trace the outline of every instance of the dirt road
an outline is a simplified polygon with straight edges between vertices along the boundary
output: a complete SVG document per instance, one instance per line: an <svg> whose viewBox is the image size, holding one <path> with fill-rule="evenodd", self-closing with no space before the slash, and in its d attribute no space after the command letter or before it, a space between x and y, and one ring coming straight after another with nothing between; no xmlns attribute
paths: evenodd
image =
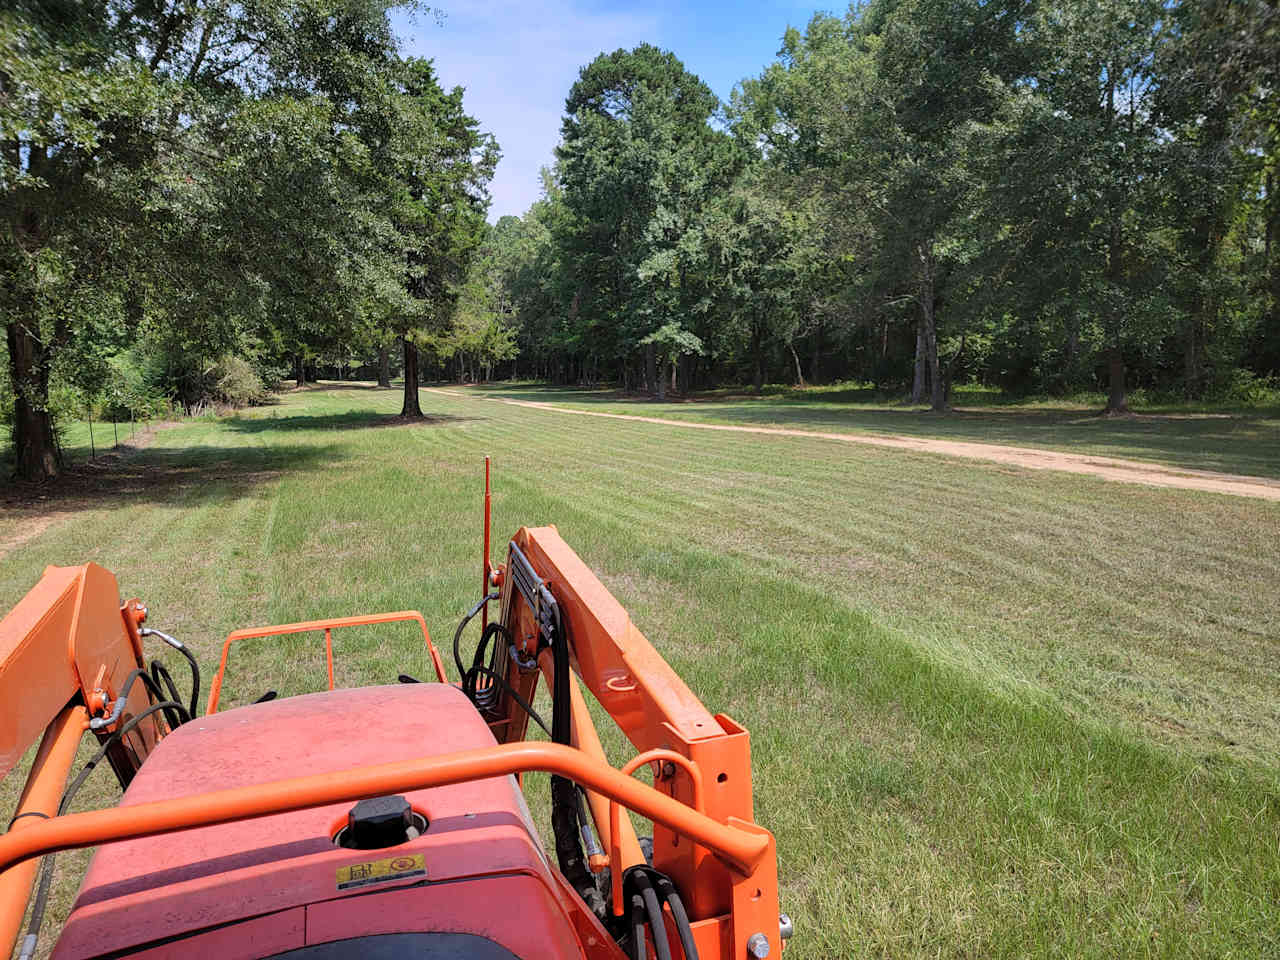
<svg viewBox="0 0 1280 960"><path fill-rule="evenodd" d="M1028 469L1048 470L1093 476L1112 481L1227 494L1280 502L1280 480L1169 467L1145 462L1033 448L909 436L826 432L759 426L718 425L663 418L602 412L540 402L491 397L480 397L465 392L434 388L428 391L473 400L479 399L560 413L648 423L690 429L812 438L929 453L1000 463Z"/></svg>

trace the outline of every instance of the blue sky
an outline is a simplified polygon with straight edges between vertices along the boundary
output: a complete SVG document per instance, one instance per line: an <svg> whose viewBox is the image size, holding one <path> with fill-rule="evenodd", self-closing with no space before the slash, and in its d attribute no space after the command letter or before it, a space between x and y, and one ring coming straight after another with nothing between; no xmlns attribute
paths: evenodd
<svg viewBox="0 0 1280 960"><path fill-rule="evenodd" d="M491 221L505 214L522 214L540 193L539 168L550 163L558 139L564 100L581 67L600 53L648 42L672 51L724 100L739 80L757 74L774 58L787 25L803 27L816 9L844 9L841 5L816 6L812 3L772 2L738 4L717 0L702 3L654 2L599 3L588 0L442 0L443 17L439 24L429 13L396 21L407 54L433 58L444 86L465 86L467 110L498 140L504 154L492 184Z"/></svg>

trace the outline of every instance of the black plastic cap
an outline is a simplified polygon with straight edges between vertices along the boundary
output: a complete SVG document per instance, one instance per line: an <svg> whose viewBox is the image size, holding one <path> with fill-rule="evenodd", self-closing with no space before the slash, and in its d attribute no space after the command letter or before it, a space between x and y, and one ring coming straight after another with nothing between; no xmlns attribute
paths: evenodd
<svg viewBox="0 0 1280 960"><path fill-rule="evenodd" d="M410 804L403 796L395 795L362 800L356 803L348 815L348 841L345 845L358 849L377 849L405 842L409 837L409 830L414 825Z"/></svg>

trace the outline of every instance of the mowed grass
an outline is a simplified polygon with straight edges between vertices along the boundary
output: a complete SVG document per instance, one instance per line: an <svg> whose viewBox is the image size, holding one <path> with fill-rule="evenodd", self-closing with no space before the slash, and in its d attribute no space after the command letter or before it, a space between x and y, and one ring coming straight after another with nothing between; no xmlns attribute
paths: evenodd
<svg viewBox="0 0 1280 960"><path fill-rule="evenodd" d="M954 409L945 415L887 400L868 389L838 385L800 389L772 386L760 397L737 391L718 391L665 402L603 388L547 388L539 384L497 384L465 388L483 395L544 402L608 412L731 425L757 425L828 432L890 434L1044 448L1087 454L1149 461L1175 467L1280 478L1280 405L1218 410L1196 405L1142 408L1132 418L1109 418L1097 416L1105 400L1008 403L989 391L961 390L953 397Z"/></svg>
<svg viewBox="0 0 1280 960"><path fill-rule="evenodd" d="M628 608L639 626L712 710L726 712L752 730L756 817L778 835L783 906L798 924L789 957L1280 957L1280 506L1260 501L1135 486L807 439L726 434L582 417L423 392L426 425L384 425L400 404L395 391L332 389L291 394L281 406L165 430L131 460L158 481L104 485L99 498L0 560L0 606L12 606L48 563L100 562L117 573L123 593L146 599L155 625L193 644L209 677L223 636L236 626L406 607L422 609L441 648L478 591L482 456L493 454L497 543L520 525L553 523ZM223 707L249 702L271 687L286 695L323 687L323 648L317 635L247 642L233 652ZM427 657L408 627L335 635L340 684L392 682L398 672L428 675ZM59 876L58 922L74 891L73 864ZM87 802L111 802L107 775ZM613 760L627 756L613 736Z"/></svg>

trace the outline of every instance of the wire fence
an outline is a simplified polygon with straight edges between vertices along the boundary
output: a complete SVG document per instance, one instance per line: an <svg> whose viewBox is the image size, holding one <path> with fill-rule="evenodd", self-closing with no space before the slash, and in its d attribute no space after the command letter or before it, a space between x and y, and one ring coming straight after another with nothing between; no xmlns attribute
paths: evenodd
<svg viewBox="0 0 1280 960"><path fill-rule="evenodd" d="M90 463L100 456L118 449L122 443L128 445L140 431L144 433L150 429L153 421L149 416L130 416L128 420L116 418L95 419L91 408L86 408L84 420L60 425L58 441L63 463L68 466L79 463Z"/></svg>

